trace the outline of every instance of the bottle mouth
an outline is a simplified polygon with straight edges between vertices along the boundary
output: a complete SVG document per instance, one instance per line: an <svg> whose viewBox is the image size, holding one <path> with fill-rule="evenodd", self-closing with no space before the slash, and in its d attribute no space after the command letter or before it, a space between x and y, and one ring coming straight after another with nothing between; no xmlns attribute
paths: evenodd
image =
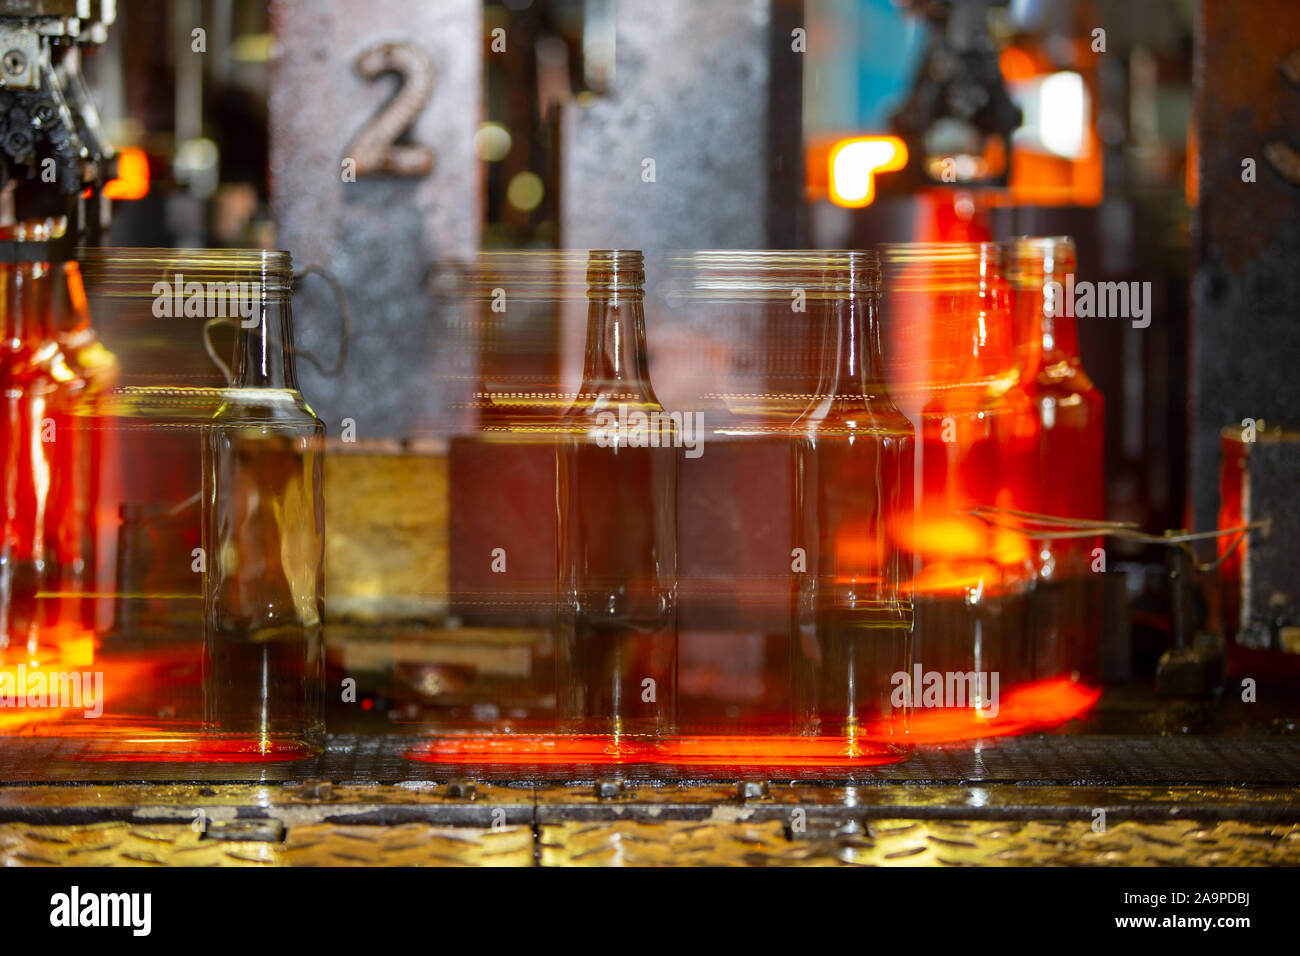
<svg viewBox="0 0 1300 956"><path fill-rule="evenodd" d="M589 293L600 295L614 294L640 297L643 293L645 278L643 255L640 250L611 249L611 250L589 250L587 261L587 284Z"/></svg>
<svg viewBox="0 0 1300 956"><path fill-rule="evenodd" d="M1077 257L1074 239L1069 236L1016 236L1005 241L1008 277L1013 280L1023 280L1032 281L1050 275L1074 271Z"/></svg>
<svg viewBox="0 0 1300 956"><path fill-rule="evenodd" d="M507 249L479 251L470 267L455 277L454 291L460 298L486 305L499 311L508 303L524 302L547 303L587 300L586 274L588 259L587 250L559 249Z"/></svg>
<svg viewBox="0 0 1300 956"><path fill-rule="evenodd" d="M997 242L901 242L880 245L884 274L890 292L911 292L952 293L984 288L991 283L1001 281L1005 276L1008 253L1007 245Z"/></svg>
<svg viewBox="0 0 1300 956"><path fill-rule="evenodd" d="M879 296L882 282L879 256L870 250L702 250L682 253L669 259L673 297L706 302L757 301L790 302L797 293L815 300L841 300L864 296Z"/></svg>
<svg viewBox="0 0 1300 956"><path fill-rule="evenodd" d="M181 297L224 295L232 292L257 298L262 301L287 299L293 291L292 256L285 250L239 249L183 249L128 247L84 247L77 253L85 283L92 294L121 299L154 299L169 291Z"/></svg>

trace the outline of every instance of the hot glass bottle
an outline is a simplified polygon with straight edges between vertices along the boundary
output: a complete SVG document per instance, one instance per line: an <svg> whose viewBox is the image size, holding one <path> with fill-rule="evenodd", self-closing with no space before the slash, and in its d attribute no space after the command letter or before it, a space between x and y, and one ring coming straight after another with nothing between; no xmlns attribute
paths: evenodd
<svg viewBox="0 0 1300 956"><path fill-rule="evenodd" d="M318 750L323 740L323 607L324 513L322 491L324 426L305 402L296 381L289 300L292 276L287 252L229 252L228 279L240 280L241 295L255 296L251 317L238 319L231 383L207 429L204 486L204 548L208 564L205 582L205 711L210 730L252 752L290 755Z"/></svg>
<svg viewBox="0 0 1300 956"><path fill-rule="evenodd" d="M790 430L794 440L794 539L799 549L792 556L795 586L791 682L795 734L844 737L851 756L905 743L906 701L894 700L898 674L907 674L913 614L910 584L911 559L898 532L912 520L915 429L888 394L881 355L879 319L880 269L874 252L827 252L821 272L806 279L810 316L822 325L821 370L816 394Z"/></svg>
<svg viewBox="0 0 1300 956"><path fill-rule="evenodd" d="M557 442L557 710L560 730L568 733L653 738L673 732L677 697L675 429L655 394L649 375L646 353L642 255L636 250L591 251L588 262L588 317L583 379L576 400L561 417Z"/></svg>
<svg viewBox="0 0 1300 956"><path fill-rule="evenodd" d="M1032 463L1035 503L1031 510L1066 519L1101 521L1104 516L1104 399L1083 368L1080 357L1076 321L1064 301L1077 265L1074 240L1063 237L1020 237L1007 242L1017 340L1029 344L1034 361L1025 380L1039 434ZM1037 677L1095 678L1100 636L1100 578L1092 572L1093 550L1101 545L1099 537L1036 540L1034 559L1035 580L1030 609Z"/></svg>
<svg viewBox="0 0 1300 956"><path fill-rule="evenodd" d="M72 464L62 476L60 510L71 517L56 532L60 552L69 555L71 560L62 562L66 579L63 590L79 596L64 603L66 623L77 622L88 632L106 624L111 615L111 602L100 595L111 590L112 563L109 542L99 540L104 531L101 512L120 495L119 453L114 429L108 426L106 415L111 392L121 379L118 358L104 346L94 329L79 263L67 262L56 265L61 272L55 285L53 317L57 342L76 380L82 384L70 435Z"/></svg>
<svg viewBox="0 0 1300 956"><path fill-rule="evenodd" d="M48 243L63 236L66 224L62 219L30 221L0 228L0 239L12 244L14 258L0 265L0 305L3 336L0 358L0 456L3 467L0 506L3 510L3 527L0 539L0 664L52 664L59 655L58 602L41 596L65 584L64 570L76 564L76 517L63 479L76 468L76 444L69 423L85 384L70 367L56 340L53 313L56 288L62 276L61 263L52 263Z"/></svg>
<svg viewBox="0 0 1300 956"><path fill-rule="evenodd" d="M924 687L913 687L921 705L911 729L917 740L967 735L998 714L1003 690L1031 676L1033 656L1025 623L1025 600L1032 576L1030 541L1018 532L993 525L971 513L976 508L1031 510L1036 423L1022 381L1024 353L1015 346L1004 251L995 243L895 243L884 247L886 294L891 320L891 376L904 396L904 409L920 418L921 439L917 518L911 539L916 556L915 673L974 675L971 692L924 695Z"/></svg>

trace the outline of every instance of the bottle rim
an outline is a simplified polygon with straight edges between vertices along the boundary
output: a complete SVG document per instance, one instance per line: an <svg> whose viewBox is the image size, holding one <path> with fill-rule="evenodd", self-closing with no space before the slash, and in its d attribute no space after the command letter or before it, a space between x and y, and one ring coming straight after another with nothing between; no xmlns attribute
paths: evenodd
<svg viewBox="0 0 1300 956"><path fill-rule="evenodd" d="M745 301L790 301L801 291L807 299L842 300L859 297L879 297L882 284L879 255L871 250L842 249L787 250L718 249L685 251L669 257L669 268L674 277L672 298L694 301L736 302Z"/></svg>
<svg viewBox="0 0 1300 956"><path fill-rule="evenodd" d="M624 249L595 249L588 252L586 275L588 293L596 295L625 295L638 297L643 295L645 278L644 259L642 250Z"/></svg>
<svg viewBox="0 0 1300 956"><path fill-rule="evenodd" d="M82 247L77 256L87 287L92 293L115 298L156 298L160 293L159 282L169 288L180 284L183 296L193 283L199 283L204 290L233 283L254 287L262 299L286 299L293 291L292 255L285 250L227 248L223 249L137 247L105 247Z"/></svg>
<svg viewBox="0 0 1300 956"><path fill-rule="evenodd" d="M888 242L879 244L882 262L886 264L917 262L956 263L1000 260L1005 254L1003 243L996 241L921 241L917 242Z"/></svg>
<svg viewBox="0 0 1300 956"><path fill-rule="evenodd" d="M1051 236L1016 236L1005 240L1008 277L1015 279L1033 279L1073 269L1077 262L1076 244L1072 236L1065 235Z"/></svg>

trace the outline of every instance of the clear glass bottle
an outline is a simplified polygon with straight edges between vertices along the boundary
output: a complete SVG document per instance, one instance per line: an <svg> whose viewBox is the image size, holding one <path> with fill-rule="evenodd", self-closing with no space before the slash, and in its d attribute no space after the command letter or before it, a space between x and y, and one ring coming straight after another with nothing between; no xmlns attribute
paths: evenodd
<svg viewBox="0 0 1300 956"><path fill-rule="evenodd" d="M790 428L817 389L819 371L809 315L820 303L806 301L807 284L821 284L822 254L799 250L701 250L672 258L672 296L680 321L697 328L701 367L692 371L696 388L683 406L695 413L679 454L678 480L679 536L679 725L684 733L786 734L790 710L790 624L792 611L793 445Z"/></svg>
<svg viewBox="0 0 1300 956"><path fill-rule="evenodd" d="M204 498L205 602L205 712L210 731L250 752L289 756L318 750L323 742L323 567L324 553L322 481L324 426L301 397L296 379L289 300L292 278L288 252L231 251L208 268L240 283L240 294L255 296L251 317L237 319L232 381L206 430Z"/></svg>
<svg viewBox="0 0 1300 956"><path fill-rule="evenodd" d="M1034 498L1029 510L1061 518L1099 521L1104 518L1104 398L1083 369L1079 352L1076 322L1063 301L1076 269L1075 243L1069 236L1021 237L1008 241L1008 267L1018 342L1026 343L1033 358L1026 381L1038 434L1032 465ZM1101 545L1101 538L1037 539L1034 558L1034 587L1030 597L1029 615L1035 655L1036 678L1098 679L1102 595L1099 576L1092 572L1093 549Z"/></svg>
<svg viewBox="0 0 1300 956"><path fill-rule="evenodd" d="M651 385L646 354L642 254L636 250L591 251L588 261L588 320L583 378L577 398L560 419L557 449L557 707L559 728L566 733L653 738L674 732L677 694L675 431Z"/></svg>
<svg viewBox="0 0 1300 956"><path fill-rule="evenodd" d="M915 428L889 397L881 353L879 305L881 284L879 261L874 252L826 252L820 265L803 280L811 319L822 324L821 371L816 394L793 426L795 543L806 552L806 570L793 566L796 596L792 640L792 692L794 733L845 738L846 756L904 746L907 705L894 699L898 674L908 673L913 615L910 585L911 559L899 531L912 520Z"/></svg>

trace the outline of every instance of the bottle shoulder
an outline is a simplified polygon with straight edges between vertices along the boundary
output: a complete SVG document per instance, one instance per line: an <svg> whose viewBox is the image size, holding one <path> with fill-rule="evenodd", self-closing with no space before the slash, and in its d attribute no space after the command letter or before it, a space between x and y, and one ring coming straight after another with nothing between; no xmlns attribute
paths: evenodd
<svg viewBox="0 0 1300 956"><path fill-rule="evenodd" d="M1095 395L1100 401L1100 393L1080 363L1076 361L1060 361L1042 366L1031 384L1031 391L1037 395L1067 396L1072 395Z"/></svg>
<svg viewBox="0 0 1300 956"><path fill-rule="evenodd" d="M914 423L886 396L835 396L814 400L794 422L790 429L796 434L814 434L873 435L881 437L915 438Z"/></svg>
<svg viewBox="0 0 1300 956"><path fill-rule="evenodd" d="M56 343L51 340L37 345L21 345L4 349L0 356L0 382L8 391L18 386L40 390L55 389L75 390L85 384Z"/></svg>
<svg viewBox="0 0 1300 956"><path fill-rule="evenodd" d="M228 388L220 390L221 401L213 416L213 423L288 424L324 430L324 423L319 419L300 393L294 389L264 388Z"/></svg>

